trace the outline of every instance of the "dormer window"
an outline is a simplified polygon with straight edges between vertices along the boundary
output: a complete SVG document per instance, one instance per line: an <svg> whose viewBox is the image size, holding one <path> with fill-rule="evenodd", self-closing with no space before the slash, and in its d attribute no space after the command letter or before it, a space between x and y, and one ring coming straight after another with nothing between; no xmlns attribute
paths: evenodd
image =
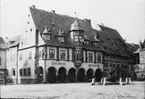
<svg viewBox="0 0 145 99"><path fill-rule="evenodd" d="M64 42L64 37L58 37L58 39L60 42Z"/></svg>
<svg viewBox="0 0 145 99"><path fill-rule="evenodd" d="M60 42L64 42L64 38L65 36L64 31L60 30L59 31L57 37Z"/></svg>
<svg viewBox="0 0 145 99"><path fill-rule="evenodd" d="M86 45L87 44L88 45L89 44L89 40L84 39L86 40L84 41Z"/></svg>
<svg viewBox="0 0 145 99"><path fill-rule="evenodd" d="M74 42L82 42L83 40L83 39L82 35L74 35Z"/></svg>
<svg viewBox="0 0 145 99"><path fill-rule="evenodd" d="M46 28L48 27L46 25L45 28L43 32L42 33L42 38L46 41L50 41L51 39L51 30Z"/></svg>

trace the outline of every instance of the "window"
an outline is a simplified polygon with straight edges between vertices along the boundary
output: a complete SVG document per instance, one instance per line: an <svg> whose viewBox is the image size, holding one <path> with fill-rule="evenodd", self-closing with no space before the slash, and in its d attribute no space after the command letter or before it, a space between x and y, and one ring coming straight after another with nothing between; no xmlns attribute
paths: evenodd
<svg viewBox="0 0 145 99"><path fill-rule="evenodd" d="M31 76L31 69L29 67L27 70L27 76Z"/></svg>
<svg viewBox="0 0 145 99"><path fill-rule="evenodd" d="M42 38L47 41L48 41L52 38L49 37L52 35L48 34L46 35L42 35Z"/></svg>
<svg viewBox="0 0 145 99"><path fill-rule="evenodd" d="M51 59L55 59L55 49L49 49L49 58Z"/></svg>
<svg viewBox="0 0 145 99"><path fill-rule="evenodd" d="M88 62L93 62L93 53L88 53Z"/></svg>
<svg viewBox="0 0 145 99"><path fill-rule="evenodd" d="M101 62L101 54L97 54L97 62Z"/></svg>
<svg viewBox="0 0 145 99"><path fill-rule="evenodd" d="M74 36L74 41L77 42L78 40L78 36Z"/></svg>
<svg viewBox="0 0 145 99"><path fill-rule="evenodd" d="M21 45L23 45L23 40L22 38Z"/></svg>
<svg viewBox="0 0 145 99"><path fill-rule="evenodd" d="M24 69L20 69L20 76L27 77L27 76L31 76L31 68L22 68Z"/></svg>
<svg viewBox="0 0 145 99"><path fill-rule="evenodd" d="M29 59L32 59L32 52L30 50L29 55Z"/></svg>
<svg viewBox="0 0 145 99"><path fill-rule="evenodd" d="M79 35L75 35L74 38L74 40L75 42L82 41L82 39L83 39L81 35L77 36Z"/></svg>
<svg viewBox="0 0 145 99"><path fill-rule="evenodd" d="M60 37L58 38L60 42L64 42L64 37Z"/></svg>
<svg viewBox="0 0 145 99"><path fill-rule="evenodd" d="M2 62L1 57L0 56L0 66Z"/></svg>
<svg viewBox="0 0 145 99"><path fill-rule="evenodd" d="M15 69L13 67L12 71L12 75L15 76Z"/></svg>
<svg viewBox="0 0 145 99"><path fill-rule="evenodd" d="M20 76L22 76L22 69L19 70Z"/></svg>
<svg viewBox="0 0 145 99"><path fill-rule="evenodd" d="M27 74L26 69L22 69L24 70L24 76L28 75Z"/></svg>
<svg viewBox="0 0 145 99"><path fill-rule="evenodd" d="M42 58L42 53L40 49L39 54L39 58Z"/></svg>
<svg viewBox="0 0 145 99"><path fill-rule="evenodd" d="M60 58L61 60L65 60L66 58L66 50L60 50Z"/></svg>

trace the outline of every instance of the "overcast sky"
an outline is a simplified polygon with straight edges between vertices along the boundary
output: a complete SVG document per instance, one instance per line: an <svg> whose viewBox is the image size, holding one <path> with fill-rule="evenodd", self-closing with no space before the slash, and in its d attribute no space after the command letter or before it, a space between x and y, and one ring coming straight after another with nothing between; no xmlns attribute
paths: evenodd
<svg viewBox="0 0 145 99"><path fill-rule="evenodd" d="M5 37L11 37L16 35L21 34L24 28L24 23L26 23L27 16L28 12L28 7L32 6L30 5L34 5L39 9L43 9L49 11L54 10L57 12L56 13L68 15L75 17L74 12L76 12L77 17L82 18L80 19L86 18L91 19L92 24L93 28L98 28L97 25L102 23L106 26L116 29L127 42L132 43L139 43L140 40L144 41L145 35L145 0L1 0L1 31L0 36Z"/></svg>

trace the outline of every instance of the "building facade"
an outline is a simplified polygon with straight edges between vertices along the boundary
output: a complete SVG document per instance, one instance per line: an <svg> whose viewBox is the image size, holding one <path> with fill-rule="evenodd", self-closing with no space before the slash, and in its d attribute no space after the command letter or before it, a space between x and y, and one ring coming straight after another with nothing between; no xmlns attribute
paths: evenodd
<svg viewBox="0 0 145 99"><path fill-rule="evenodd" d="M7 66L8 74L8 78L11 84L12 83L16 83L14 84L18 83L18 71L17 73L18 69L18 49L21 36L20 37L19 35L11 38L6 38L6 40L5 40L8 47L7 52Z"/></svg>
<svg viewBox="0 0 145 99"><path fill-rule="evenodd" d="M129 48L127 44L115 29L109 28L103 25L98 25L101 29L100 31L92 28L91 24L91 20L87 19L80 19L72 17L66 15L62 15L58 14L53 10L50 12L44 10L38 9L33 5L29 8L28 15L28 19L24 28L24 30L18 42L14 44L10 44L8 52L8 67L10 78L12 78L14 82L21 83L36 83L59 82L79 82L90 81L94 76L99 82L104 75L109 69L109 68L113 68L113 70L110 74L111 77L115 77L117 78L122 77L126 77L130 75L130 72L128 72L133 63L130 57L132 53ZM11 42L11 40L8 41Z"/></svg>
<svg viewBox="0 0 145 99"><path fill-rule="evenodd" d="M18 51L18 72L19 70L18 77L19 83L31 83L35 81L39 83L46 82L73 82L77 81L79 82L88 81L93 77L95 76L98 80L100 80L102 75L103 69L103 57L104 50L99 41L94 33L90 23L89 24L89 20L85 20L77 19L71 17L65 16L61 16L53 11L54 12L48 12L41 10L35 8L35 6L31 6L29 10L30 12L28 15L28 19L27 23L26 28L21 37L21 38ZM67 18L70 20L66 20L62 18ZM92 35L87 35L91 32ZM61 23L59 22L62 21ZM62 25L65 24L64 26Z"/></svg>
<svg viewBox="0 0 145 99"><path fill-rule="evenodd" d="M134 72L136 76L136 79L141 80L145 80L145 40L144 42L140 42L140 47L133 53L138 57L140 58L137 60L137 64L134 65Z"/></svg>
<svg viewBox="0 0 145 99"><path fill-rule="evenodd" d="M7 61L7 58L6 55L7 57L6 53L7 55L6 51L8 47L7 47L5 42L3 38L1 36L0 39L0 83L4 83L5 79L7 76L7 63L6 65Z"/></svg>

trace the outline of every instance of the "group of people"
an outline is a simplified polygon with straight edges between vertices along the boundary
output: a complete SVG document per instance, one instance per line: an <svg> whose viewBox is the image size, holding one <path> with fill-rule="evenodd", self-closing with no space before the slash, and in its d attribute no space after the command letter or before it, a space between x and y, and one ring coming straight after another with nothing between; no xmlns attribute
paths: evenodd
<svg viewBox="0 0 145 99"><path fill-rule="evenodd" d="M122 80L122 78L119 78L119 84L122 85L128 84L132 84L131 78L129 78L127 77L124 83ZM106 85L107 84L107 80L104 76L102 79L101 77L101 81L100 84ZM91 85L95 85L96 81L96 78L93 77L91 81Z"/></svg>

